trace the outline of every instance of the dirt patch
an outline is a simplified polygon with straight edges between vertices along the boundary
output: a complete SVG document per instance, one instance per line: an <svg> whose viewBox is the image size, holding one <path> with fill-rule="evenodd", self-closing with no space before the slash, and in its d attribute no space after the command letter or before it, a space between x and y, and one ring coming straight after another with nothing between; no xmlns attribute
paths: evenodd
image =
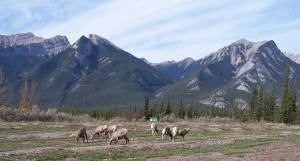
<svg viewBox="0 0 300 161"><path fill-rule="evenodd" d="M204 160L211 160L220 161L218 160L226 161L239 160L239 158L235 158L231 156L227 156L222 154L223 153L219 153L215 152L217 153L208 153L202 154L204 153L194 155L184 156L176 156L166 157L162 157L147 159L147 161L163 161L161 160L168 161L187 161Z"/></svg>
<svg viewBox="0 0 300 161"><path fill-rule="evenodd" d="M69 137L72 133L73 132L54 132L50 133L39 133L23 134L7 135L0 135L0 141L11 140L20 140L37 139L43 139L41 140L50 139L56 139Z"/></svg>
<svg viewBox="0 0 300 161"><path fill-rule="evenodd" d="M275 143L268 146L264 147L265 149L261 152L250 153L241 155L225 155L221 153L216 152L212 153L202 153L193 155L183 156L158 157L156 158L146 159L149 161L184 161L205 160L216 160L231 161L233 160L250 161L254 160L259 161L280 160L299 161L300 157L300 144L293 143L289 142L284 142L286 143Z"/></svg>
<svg viewBox="0 0 300 161"><path fill-rule="evenodd" d="M19 150L7 152L1 152L0 155L1 156L19 155L27 155L34 154L49 153L54 151L58 151L59 149L60 148L50 147L43 147L41 148L28 149L24 150Z"/></svg>
<svg viewBox="0 0 300 161"><path fill-rule="evenodd" d="M293 143L289 142L284 142L286 143L277 143L271 144L271 145L266 147L265 151L261 152L246 154L245 156L245 160L280 160L299 161L300 159L300 144Z"/></svg>
<svg viewBox="0 0 300 161"><path fill-rule="evenodd" d="M218 160L226 161L230 161L234 160L241 161L265 161L282 160L295 161L299 161L300 157L300 144L293 143L289 142L284 142L286 143L275 143L265 147L265 150L262 152L258 152L245 154L238 156L240 155L225 155L221 153L216 152L212 153L202 153L193 155L185 156L179 156L161 157L146 159L149 161L162 161L160 160L169 161L188 161L201 160L205 160L220 161Z"/></svg>

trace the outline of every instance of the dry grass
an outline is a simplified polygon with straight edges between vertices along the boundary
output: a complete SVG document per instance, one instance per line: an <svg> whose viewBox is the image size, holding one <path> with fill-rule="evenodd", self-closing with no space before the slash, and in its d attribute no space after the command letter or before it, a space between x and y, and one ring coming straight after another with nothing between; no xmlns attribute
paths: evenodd
<svg viewBox="0 0 300 161"><path fill-rule="evenodd" d="M62 112L58 112L56 108L42 109L35 107L33 107L30 111L26 110L21 110L13 108L4 107L0 107L0 119L4 121L33 121L54 122L92 122L97 121L94 119L86 114L87 115L82 115L74 116L68 113Z"/></svg>

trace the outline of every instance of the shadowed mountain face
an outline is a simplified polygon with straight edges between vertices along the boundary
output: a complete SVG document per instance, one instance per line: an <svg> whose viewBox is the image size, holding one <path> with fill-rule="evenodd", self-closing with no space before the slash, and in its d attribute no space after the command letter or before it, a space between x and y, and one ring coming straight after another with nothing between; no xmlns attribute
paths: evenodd
<svg viewBox="0 0 300 161"><path fill-rule="evenodd" d="M252 85L256 83L260 84L269 91L274 80L277 85L278 91L281 85L283 72L290 66L292 72L291 75L292 80L297 84L300 80L300 66L288 58L278 49L274 41L252 42L242 39L211 54L204 58L192 63L194 68L188 78L183 79L176 83L162 89L157 92L161 96L172 99L183 97L181 98L190 99L191 96L200 103L210 105L212 100L212 95L217 96L218 105L222 107L228 105L228 95L235 95L236 99L245 105L250 93ZM173 67L175 63L174 63L167 68ZM189 94L189 98L185 96Z"/></svg>
<svg viewBox="0 0 300 161"><path fill-rule="evenodd" d="M39 105L46 107L100 107L98 108L118 105L131 105L138 101L142 102L145 95L150 95L158 89L171 83L170 79L151 66L136 58L132 55L119 48L107 40L97 35L90 35L89 38L83 36L71 46L62 52L53 56L46 61L35 67L28 75L28 79L36 80L39 85Z"/></svg>

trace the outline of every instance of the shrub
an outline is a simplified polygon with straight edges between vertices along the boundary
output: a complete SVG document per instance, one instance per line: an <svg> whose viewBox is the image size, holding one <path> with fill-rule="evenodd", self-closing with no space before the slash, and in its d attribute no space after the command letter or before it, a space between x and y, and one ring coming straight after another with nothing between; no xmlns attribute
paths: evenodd
<svg viewBox="0 0 300 161"><path fill-rule="evenodd" d="M92 122L96 120L87 114L83 115L78 115L74 116L71 114L63 112L58 112L56 108L51 108L43 110L38 108L39 107L34 107L33 106L31 110L22 110L11 108L4 107L0 107L0 119L4 121L40 121L47 122L45 121L58 122Z"/></svg>

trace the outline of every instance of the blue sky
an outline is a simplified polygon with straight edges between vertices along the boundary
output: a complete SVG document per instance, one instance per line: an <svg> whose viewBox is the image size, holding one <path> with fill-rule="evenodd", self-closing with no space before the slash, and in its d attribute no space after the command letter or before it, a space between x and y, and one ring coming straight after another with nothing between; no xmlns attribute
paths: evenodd
<svg viewBox="0 0 300 161"><path fill-rule="evenodd" d="M96 34L106 38L121 48L129 52L139 58L143 57L147 59L151 62L160 62L168 60L174 60L178 61L188 57L199 59L231 43L243 38L252 41L274 40L280 49L287 52L300 53L300 0L252 0L248 1L242 0L129 0L28 0L0 0L0 35L7 35L26 32L31 32L38 36L48 38L58 35L64 35L68 37L70 43L74 43L81 35Z"/></svg>

